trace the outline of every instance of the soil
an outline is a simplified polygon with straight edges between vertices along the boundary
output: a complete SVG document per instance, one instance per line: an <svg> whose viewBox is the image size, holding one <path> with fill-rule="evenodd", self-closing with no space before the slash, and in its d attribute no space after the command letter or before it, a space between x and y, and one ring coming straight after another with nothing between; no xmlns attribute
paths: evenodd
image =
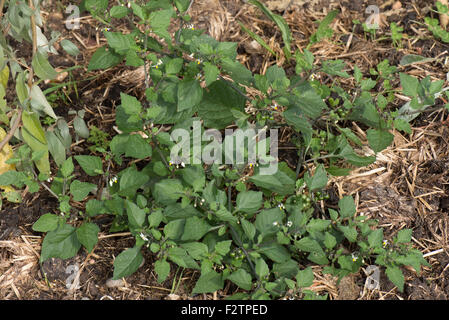
<svg viewBox="0 0 449 320"><path fill-rule="evenodd" d="M379 220L379 224L385 228L385 237L390 240L401 228L413 228L416 247L428 253L444 248L442 252L429 256L430 268L424 268L421 275L405 268L406 283L405 292L400 294L381 271L380 291L367 292L364 288L365 276L362 272L344 279L331 299L408 299L412 300L449 299L449 255L447 251L449 216L449 169L448 152L449 130L440 113L424 113L413 122L413 127L431 129L425 140L433 147L411 140L408 149L427 150L432 157L390 149L393 158L376 166L385 166L388 176L378 175L377 182L369 179L357 181L349 177L331 183L328 191L333 196L324 205L335 208L342 190L357 196L358 210ZM19 284L2 288L0 279L0 299L168 299L171 293L182 299L210 299L232 294L233 287L229 285L215 297L203 295L193 297L189 294L199 274L193 271L182 271L173 264L170 277L162 284L158 283L153 268L154 257L149 251L145 251L143 264L136 273L126 278L123 287L107 288L106 281L112 277L114 258L125 249L134 246L134 239L128 235L106 237L111 221L106 218L98 222L103 236L90 255L83 249L76 257L67 260L51 259L39 266L36 255L29 253L34 266L26 271L27 279ZM388 23L395 22L403 26L407 39L402 48L394 48L388 38L388 26L378 31L378 38L386 36L385 40L371 40L358 25L350 38L353 19L364 21L366 17L365 8L370 4L382 5L385 1L293 1L286 11L282 1L264 1L286 19L293 31L295 48L303 49L308 38L316 28L315 20L322 19L330 9L340 8L339 27L333 25L335 34L331 41L326 40L312 47L316 58L338 57L351 66L357 64L367 76L369 69L386 59L396 66L404 55L412 53L430 57L448 57L449 45L438 41L416 21L422 21L434 4L433 0L402 1L402 10L391 12L391 4L383 7ZM115 107L120 101L120 92L130 92L141 97L144 91L143 85L120 80L120 76L129 71L127 67L120 66L101 73L87 73L87 64L97 45L96 30L97 22L88 18L77 33L82 43L72 33L65 29L61 11L52 0L47 0L45 9L48 23L43 31L48 37L51 31L57 31L77 45L83 53L76 58L70 57L57 45L59 55L52 55L49 59L52 66L65 68L77 65L82 67L72 71L73 79L87 79L87 74L95 79L77 82L77 92L68 88L66 101L59 101L54 113L70 122L74 117L67 114L70 109L86 111L85 119L89 126L94 125L111 135L115 134ZM276 61L263 52L251 52L245 44L251 40L240 28L233 17L238 16L243 23L255 30L282 55L279 45L282 41L281 35L270 21L252 7L237 0L220 1L205 0L194 3L191 14L196 27L205 29L220 41L239 41L239 59L255 72L261 72ZM21 204L3 203L0 213L0 242L16 241L22 245L26 239L38 239L29 245L38 251L42 235L31 230L32 225L43 213L58 213L58 204L45 189L35 194L26 194ZM401 67L401 71L431 75L435 78L446 79L447 66L443 58L416 66ZM298 155L290 140L290 135L287 131L281 143L280 157L296 170ZM76 265L80 270L80 289L68 290L66 286L67 278L73 276L66 268ZM88 154L89 143L83 141L72 147L71 154ZM31 47L25 43L16 43L14 48L27 60ZM6 260L17 254L9 247L0 245L0 257ZM98 179L86 176L77 166L75 174L79 180L98 183ZM392 108L400 107L404 102L398 98L394 102ZM349 80L339 85L349 89L353 83ZM83 210L83 204L74 204L75 210ZM410 195L410 184L413 180L414 191ZM392 87L397 88L401 84L392 82ZM287 72L294 73L294 65ZM112 167L111 173L121 169ZM65 1L60 1L64 6L70 3ZM3 270L0 262L0 277Z"/></svg>

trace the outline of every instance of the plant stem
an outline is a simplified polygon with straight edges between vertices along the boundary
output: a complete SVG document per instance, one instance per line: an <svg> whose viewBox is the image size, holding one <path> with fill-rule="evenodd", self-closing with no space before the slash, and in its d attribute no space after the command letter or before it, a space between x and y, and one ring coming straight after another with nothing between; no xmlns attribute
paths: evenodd
<svg viewBox="0 0 449 320"><path fill-rule="evenodd" d="M12 137L19 126L21 120L22 110L21 108L18 108L18 114L16 119L11 129L5 137L0 143L0 152L1 152L3 148L9 141Z"/></svg>
<svg viewBox="0 0 449 320"><path fill-rule="evenodd" d="M32 60L37 51L37 37L36 24L34 14L35 8L33 2L33 0L29 0L28 2L30 8L33 12L30 17L32 36L33 45L32 52ZM30 71L28 81L28 85L31 89L33 82L33 71L31 68Z"/></svg>

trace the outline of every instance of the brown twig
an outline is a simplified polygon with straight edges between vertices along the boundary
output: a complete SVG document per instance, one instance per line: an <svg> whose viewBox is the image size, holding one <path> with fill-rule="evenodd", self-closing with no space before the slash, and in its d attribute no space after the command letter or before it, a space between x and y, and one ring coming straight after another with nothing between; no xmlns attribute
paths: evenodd
<svg viewBox="0 0 449 320"><path fill-rule="evenodd" d="M14 134L16 130L19 126L21 118L22 113L22 109L20 108L18 108L18 115L16 119L16 120L11 128L11 129L5 137L0 143L0 152L2 151L3 147L7 144Z"/></svg>

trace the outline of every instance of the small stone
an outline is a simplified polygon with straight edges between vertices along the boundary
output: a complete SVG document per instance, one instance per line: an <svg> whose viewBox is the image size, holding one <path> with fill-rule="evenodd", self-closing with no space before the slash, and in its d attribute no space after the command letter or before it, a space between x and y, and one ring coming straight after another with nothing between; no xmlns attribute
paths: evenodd
<svg viewBox="0 0 449 320"><path fill-rule="evenodd" d="M114 280L111 278L106 281L106 286L109 288L117 288L122 287L126 284L125 283L123 279Z"/></svg>
<svg viewBox="0 0 449 320"><path fill-rule="evenodd" d="M166 299L169 300L179 300L180 298L180 296L175 294L169 294Z"/></svg>

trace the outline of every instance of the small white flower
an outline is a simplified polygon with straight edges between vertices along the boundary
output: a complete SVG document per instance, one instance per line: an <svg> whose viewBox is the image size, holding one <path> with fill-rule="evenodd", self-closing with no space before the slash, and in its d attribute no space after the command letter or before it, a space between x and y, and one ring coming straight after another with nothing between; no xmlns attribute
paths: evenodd
<svg viewBox="0 0 449 320"><path fill-rule="evenodd" d="M202 63L204 61L201 59L196 59L196 62L198 65Z"/></svg>
<svg viewBox="0 0 449 320"><path fill-rule="evenodd" d="M382 247L384 248L389 244L388 240L383 240Z"/></svg>
<svg viewBox="0 0 449 320"><path fill-rule="evenodd" d="M357 253L353 253L351 255L353 263L354 262L358 260L358 258L359 258Z"/></svg>
<svg viewBox="0 0 449 320"><path fill-rule="evenodd" d="M185 163L183 162L181 162L180 165L184 168L185 167Z"/></svg>
<svg viewBox="0 0 449 320"><path fill-rule="evenodd" d="M280 203L278 206L280 210L284 210L285 208L284 204Z"/></svg>
<svg viewBox="0 0 449 320"><path fill-rule="evenodd" d="M49 183L54 179L51 177L50 176L47 180L48 183L49 181Z"/></svg>
<svg viewBox="0 0 449 320"><path fill-rule="evenodd" d="M140 236L144 241L148 241L148 239L141 231Z"/></svg>
<svg viewBox="0 0 449 320"><path fill-rule="evenodd" d="M291 227L293 225L292 221L288 221L286 225L288 226L286 227Z"/></svg>
<svg viewBox="0 0 449 320"><path fill-rule="evenodd" d="M151 67L154 68L158 69L161 64L162 66L162 62L163 63L161 59L158 59L158 62L153 66Z"/></svg>
<svg viewBox="0 0 449 320"><path fill-rule="evenodd" d="M111 188L115 182L116 184L118 181L117 177L113 177L109 180L109 184Z"/></svg>
<svg viewBox="0 0 449 320"><path fill-rule="evenodd" d="M204 204L205 200L203 197L200 202L202 204Z"/></svg>
<svg viewBox="0 0 449 320"><path fill-rule="evenodd" d="M274 223L273 221L273 226L278 226L279 223L276 221Z"/></svg>
<svg viewBox="0 0 449 320"><path fill-rule="evenodd" d="M127 6L129 7L127 8L131 8L131 2L128 2Z"/></svg>
<svg viewBox="0 0 449 320"><path fill-rule="evenodd" d="M186 26L187 29L195 30L194 25L193 24L189 24L187 25Z"/></svg>
<svg viewBox="0 0 449 320"><path fill-rule="evenodd" d="M273 103L275 104L271 106L272 109L277 110L278 110L279 107L277 103Z"/></svg>

